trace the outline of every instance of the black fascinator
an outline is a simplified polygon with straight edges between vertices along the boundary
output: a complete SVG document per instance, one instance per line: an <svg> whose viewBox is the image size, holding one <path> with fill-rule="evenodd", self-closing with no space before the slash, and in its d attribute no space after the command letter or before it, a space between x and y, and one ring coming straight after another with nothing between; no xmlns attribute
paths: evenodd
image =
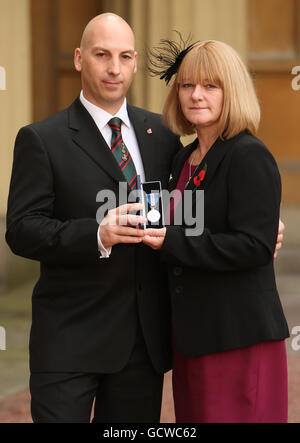
<svg viewBox="0 0 300 443"><path fill-rule="evenodd" d="M148 65L148 70L152 76L158 76L168 84L170 81L173 75L177 73L183 59L188 52L194 47L195 43L191 44L191 36L189 36L187 40L184 40L180 32L178 31L173 31L176 32L179 38L178 42L166 39L162 39L159 46L152 49L148 49L147 53Z"/></svg>

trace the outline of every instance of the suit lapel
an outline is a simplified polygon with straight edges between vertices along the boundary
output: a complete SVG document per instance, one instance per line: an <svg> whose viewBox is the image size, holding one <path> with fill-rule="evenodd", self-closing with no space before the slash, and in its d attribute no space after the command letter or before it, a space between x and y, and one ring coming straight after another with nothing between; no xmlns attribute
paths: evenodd
<svg viewBox="0 0 300 443"><path fill-rule="evenodd" d="M204 179L198 189L206 189L209 185L213 179L218 169L218 168L229 149L234 143L242 134L238 134L238 135L232 138L227 140L223 140L219 137L207 153L196 170L194 176L198 175L200 171L204 169L205 165L207 166L206 174ZM190 189L192 190L196 187L192 179L186 189Z"/></svg>
<svg viewBox="0 0 300 443"><path fill-rule="evenodd" d="M155 133L150 132L151 128L147 117L135 108L129 105L127 106L128 114L131 122L134 128L140 151L144 169L146 181L155 176L155 160L153 157L153 145L155 142Z"/></svg>
<svg viewBox="0 0 300 443"><path fill-rule="evenodd" d="M169 183L169 191L171 192L175 189L177 184L183 167L186 161L191 154L196 148L198 144L198 139L195 139L195 141L180 151L174 161L174 168L172 171L172 176Z"/></svg>
<svg viewBox="0 0 300 443"><path fill-rule="evenodd" d="M207 189L209 185L212 181L224 157L228 151L235 143L238 138L241 137L242 133L228 140L223 140L219 137L207 153L193 175L195 176L207 165L206 175L200 186L196 188L192 178L185 190L203 190ZM198 146L198 138L192 144L183 149L184 153L181 152L179 157L176 162L174 169L174 176L172 182L169 187L170 191L174 190L177 184L180 174L185 162L192 152ZM193 207L196 202L196 194L194 191L192 201ZM182 208L185 206L182 203ZM178 204L178 211L180 207ZM184 199L184 193L183 195L183 201Z"/></svg>
<svg viewBox="0 0 300 443"><path fill-rule="evenodd" d="M73 131L72 139L76 144L81 149L108 175L116 182L124 182L125 178L112 153L97 127L94 121L88 112L80 102L78 97L69 109L69 126Z"/></svg>
<svg viewBox="0 0 300 443"><path fill-rule="evenodd" d="M125 179L114 157L97 127L94 121L88 112L81 103L78 97L69 109L69 126L73 131L72 139L106 174L110 175L113 180L117 182L124 182ZM145 115L130 105L128 107L128 114L136 135L143 163L146 180L155 176L155 159L153 155L153 145L155 142L155 134L149 132L149 122Z"/></svg>

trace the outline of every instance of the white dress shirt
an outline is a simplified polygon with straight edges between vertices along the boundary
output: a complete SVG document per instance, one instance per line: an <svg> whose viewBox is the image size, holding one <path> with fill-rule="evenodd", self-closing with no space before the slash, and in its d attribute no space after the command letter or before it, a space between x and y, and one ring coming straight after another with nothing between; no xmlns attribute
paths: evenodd
<svg viewBox="0 0 300 443"><path fill-rule="evenodd" d="M112 131L108 124L112 117L117 117L121 119L123 123L121 128L122 136L125 144L129 150L132 158L134 162L137 173L141 177L141 182L145 182L145 174L141 156L138 144L132 123L130 122L127 110L127 104L126 97L118 112L114 115L112 115L106 111L88 101L84 96L82 90L79 97L82 104L90 114L110 149L112 135ZM108 258L112 248L106 250L103 245L100 238L100 225L99 227L97 236L98 238L98 247L100 254L100 258Z"/></svg>

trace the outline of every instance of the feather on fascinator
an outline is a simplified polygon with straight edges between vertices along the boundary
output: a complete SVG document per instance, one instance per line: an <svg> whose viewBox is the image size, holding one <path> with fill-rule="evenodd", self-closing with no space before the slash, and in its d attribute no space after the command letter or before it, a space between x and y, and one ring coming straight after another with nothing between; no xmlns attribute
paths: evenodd
<svg viewBox="0 0 300 443"><path fill-rule="evenodd" d="M168 84L173 76L177 73L184 57L194 46L196 43L191 43L191 35L185 41L179 31L173 31L176 32L179 38L179 42L178 43L172 40L164 39L160 40L160 46L156 47L152 49L148 49L147 53L148 65L148 70L152 76L158 76Z"/></svg>

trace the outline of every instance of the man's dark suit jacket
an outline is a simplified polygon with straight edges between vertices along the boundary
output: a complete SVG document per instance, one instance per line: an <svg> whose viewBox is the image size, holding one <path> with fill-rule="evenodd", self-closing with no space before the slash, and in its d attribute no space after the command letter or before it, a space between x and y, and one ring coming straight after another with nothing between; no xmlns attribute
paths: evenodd
<svg viewBox="0 0 300 443"><path fill-rule="evenodd" d="M273 255L277 238L281 193L281 180L275 160L261 141L244 132L226 141L219 139L208 152L199 167L200 172L207 164L207 173L198 190L204 190L204 233L196 237L186 237L185 232L186 225L168 227L165 241L161 250L162 259L167 262L170 288L172 300L173 326L176 346L183 355L192 356L240 348L270 340L278 340L286 338L289 334L276 286L273 263ZM186 160L198 144L198 139L175 157L172 175L171 190L175 188L182 168ZM196 187L192 180L187 189L192 190ZM196 203L196 191L193 195L193 211Z"/></svg>
<svg viewBox="0 0 300 443"><path fill-rule="evenodd" d="M157 254L143 244L135 245L114 245L110 258L100 260L97 245L97 231L96 212L100 205L96 201L96 194L103 189L113 190L118 198L119 182L125 180L112 153L102 137L93 120L78 98L69 108L43 121L22 128L17 136L8 206L6 239L13 252L27 258L40 261L40 277L33 291L32 304L32 325L30 337L30 366L32 372L93 372L110 373L117 372L126 364L133 346L139 316L148 351L155 369L159 372L167 371L171 366L169 310L168 296ZM163 126L160 116L128 105L128 113L135 130L140 149L147 181L161 180L163 188L167 187L172 161L180 146L180 139Z"/></svg>

